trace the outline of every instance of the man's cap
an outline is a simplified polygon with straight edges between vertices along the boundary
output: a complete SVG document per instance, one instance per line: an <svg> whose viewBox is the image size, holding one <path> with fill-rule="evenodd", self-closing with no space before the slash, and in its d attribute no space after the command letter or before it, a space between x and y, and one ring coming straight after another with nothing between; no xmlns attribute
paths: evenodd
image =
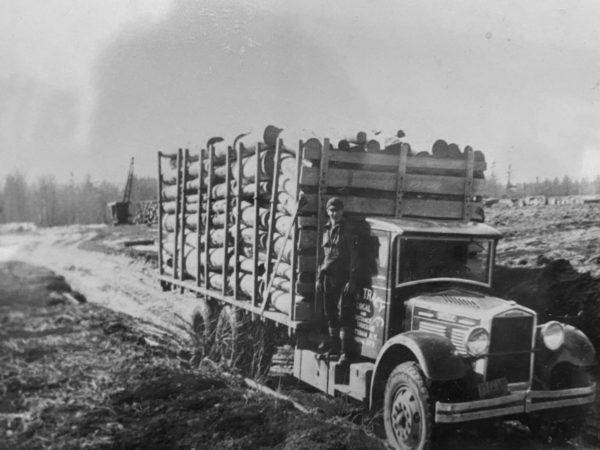
<svg viewBox="0 0 600 450"><path fill-rule="evenodd" d="M328 210L331 209L336 210L345 208L342 200L338 197L331 197L327 202L326 207Z"/></svg>

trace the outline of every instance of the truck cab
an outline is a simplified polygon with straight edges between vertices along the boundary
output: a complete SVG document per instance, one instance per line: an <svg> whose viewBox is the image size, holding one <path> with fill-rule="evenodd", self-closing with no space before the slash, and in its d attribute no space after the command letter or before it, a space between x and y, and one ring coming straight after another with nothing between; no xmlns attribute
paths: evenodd
<svg viewBox="0 0 600 450"><path fill-rule="evenodd" d="M540 325L536 312L512 300L499 298L492 294L492 280L496 245L502 234L484 223L386 217L365 219L360 240L358 286L355 293L355 362L347 366L320 360L311 349L296 349L295 376L333 395L345 394L364 402L377 411L383 408L384 422L389 442L394 448L409 449L428 448L434 426L500 417L520 417L533 427L547 418L574 418L573 410L590 404L595 399L595 385L588 378L586 369L597 362L593 346L584 334L573 327L553 321Z"/></svg>
<svg viewBox="0 0 600 450"><path fill-rule="evenodd" d="M360 354L367 357L376 358L386 341L397 334L427 326L425 322L413 321L415 300L421 296L445 291L480 293L489 292L491 287L492 269L496 244L501 235L495 229L482 223L413 219L380 219L366 219L365 234L362 245L365 250L361 251L361 290L356 299L356 316L355 337ZM452 314L457 305L449 304L443 308Z"/></svg>

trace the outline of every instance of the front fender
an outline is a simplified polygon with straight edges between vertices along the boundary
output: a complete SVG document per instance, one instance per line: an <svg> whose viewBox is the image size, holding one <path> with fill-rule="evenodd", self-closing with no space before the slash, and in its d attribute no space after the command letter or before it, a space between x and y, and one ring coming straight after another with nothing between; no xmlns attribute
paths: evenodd
<svg viewBox="0 0 600 450"><path fill-rule="evenodd" d="M427 378L437 381L445 381L458 379L464 376L467 368L462 358L457 352L454 346L448 338L423 331L411 331L394 336L386 342L380 351L376 360L372 380L370 396L370 403L372 407L378 403L382 397L389 373L399 364L408 361L416 361Z"/></svg>
<svg viewBox="0 0 600 450"><path fill-rule="evenodd" d="M549 381L553 370L558 364L566 362L578 367L589 367L597 364L596 353L593 346L585 334L578 329L570 325L564 325L565 340L564 343L558 350L554 351L547 349L543 342L541 334L541 327L538 327L536 335L535 370L536 377L545 382Z"/></svg>

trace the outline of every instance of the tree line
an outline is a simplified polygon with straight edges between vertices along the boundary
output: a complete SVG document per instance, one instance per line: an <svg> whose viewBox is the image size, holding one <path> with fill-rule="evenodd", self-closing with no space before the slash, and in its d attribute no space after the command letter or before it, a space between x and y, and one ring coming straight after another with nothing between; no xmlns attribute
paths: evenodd
<svg viewBox="0 0 600 450"><path fill-rule="evenodd" d="M51 226L77 224L107 223L111 220L107 204L114 201L121 201L123 196L123 187L106 181L94 182L89 174L80 182L75 182L73 175L67 183L58 182L53 175L44 175L33 181L29 181L23 173L15 172L6 176L0 187L0 223L17 222L33 222L40 226ZM157 191L157 180L153 178L140 178L134 177L131 200L136 201L155 200Z"/></svg>
<svg viewBox="0 0 600 450"><path fill-rule="evenodd" d="M88 174L83 181L76 183L72 177L67 183L60 183L51 175L44 175L31 182L20 172L15 172L6 176L0 187L0 223L17 222L33 222L40 226L55 226L59 225L105 223L111 222L107 203L122 200L124 187L106 181L94 182ZM493 173L486 181L485 194L490 197L520 197L534 195L556 196L575 195L600 195L600 175L592 180L585 179L574 180L569 177L539 180L516 184L502 184ZM156 200L157 180L151 177L143 178L134 177L131 200L136 201Z"/></svg>
<svg viewBox="0 0 600 450"><path fill-rule="evenodd" d="M567 176L561 178L547 179L533 181L513 184L510 183L502 184L493 173L487 181L486 179L485 194L490 197L519 197L543 195L548 197L578 195L600 195L600 175L591 180L584 178L580 180L574 180Z"/></svg>

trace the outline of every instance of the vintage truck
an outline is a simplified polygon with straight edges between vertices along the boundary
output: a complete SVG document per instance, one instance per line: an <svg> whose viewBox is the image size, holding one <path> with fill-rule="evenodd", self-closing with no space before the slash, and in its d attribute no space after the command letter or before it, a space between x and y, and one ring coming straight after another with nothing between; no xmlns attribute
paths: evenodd
<svg viewBox="0 0 600 450"><path fill-rule="evenodd" d="M461 154L414 154L403 141L370 153L365 145L332 145L328 139L300 141L294 150L265 131L263 142L249 145L241 135L229 144L217 137L196 155L182 150L171 154L159 153L159 276L164 289L180 289L197 295L200 306L196 320L208 327L219 314L244 314L287 327L294 344L293 376L329 394L350 396L376 412L382 410L387 440L396 449L425 449L432 441L432 431L441 425L495 418L520 418L535 430L548 421L581 419L581 411L594 401L596 388L586 370L597 363L594 348L582 331L555 321L539 324L537 312L491 294L495 252L500 233L484 223L481 196L485 160L467 147ZM315 294L325 202L330 195L342 196L348 217L357 224L362 278L353 293L355 306L354 357L350 364L339 364L318 354L316 348L323 327L322 302Z"/></svg>

